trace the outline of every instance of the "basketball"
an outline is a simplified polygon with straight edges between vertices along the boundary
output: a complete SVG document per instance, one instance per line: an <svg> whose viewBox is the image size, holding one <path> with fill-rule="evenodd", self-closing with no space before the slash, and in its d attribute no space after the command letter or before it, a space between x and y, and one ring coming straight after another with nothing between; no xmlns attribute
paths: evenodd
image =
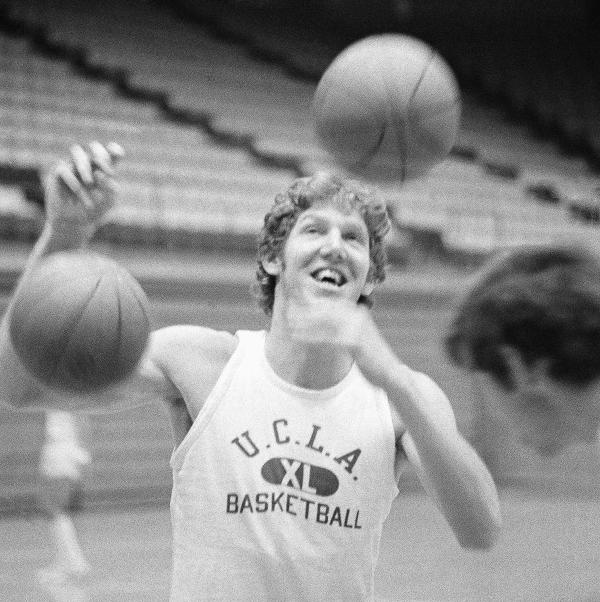
<svg viewBox="0 0 600 602"><path fill-rule="evenodd" d="M451 69L442 57L425 42L403 34L383 34L369 37L352 44L338 55L322 75L315 92L312 104L313 123L318 140L342 167L359 177L376 181L403 181L420 177L445 158L454 144L459 127L461 106L459 86Z"/></svg>
<svg viewBox="0 0 600 602"><path fill-rule="evenodd" d="M23 287L17 294L9 327L14 348L23 364L34 377L53 389L73 393L93 392L121 380L131 373L138 363L145 349L149 333L148 301L142 288L126 269L107 257L83 251L68 251L51 254L36 267Z"/></svg>

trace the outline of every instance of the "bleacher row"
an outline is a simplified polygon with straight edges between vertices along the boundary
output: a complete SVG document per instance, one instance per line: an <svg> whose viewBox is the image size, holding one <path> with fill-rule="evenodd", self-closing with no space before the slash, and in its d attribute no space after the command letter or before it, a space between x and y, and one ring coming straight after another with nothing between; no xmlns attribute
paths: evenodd
<svg viewBox="0 0 600 602"><path fill-rule="evenodd" d="M154 228L169 231L174 245L178 237L189 238L189 231L243 232L256 231L266 205L281 188L288 185L293 174L288 171L261 166L245 150L220 144L197 127L160 119L160 110L147 102L132 101L119 96L110 82L92 80L74 71L71 63L55 58L45 58L32 48L31 39L2 36L2 107L0 130L3 140L1 161L19 166L34 166L44 170L65 156L71 144L96 139L104 141L117 140L126 148L127 155L119 169L121 190L119 206L111 215L106 228L107 236L129 241L136 228L140 239L151 235ZM126 40L126 31L120 35Z"/></svg>
<svg viewBox="0 0 600 602"><path fill-rule="evenodd" d="M500 7L489 3L458 2L451 5L435 0L408 4L413 18L401 24L393 15L401 10L382 3L370 8L384 13L375 20L414 35L431 42L452 65L467 88L462 129L451 159L434 172L424 188L438 190L427 197L409 186L386 191L403 224L418 227L429 224L442 233L444 244L485 251L508 244L546 241L575 236L595 240L594 228L580 225L598 223L599 181L596 160L586 144L566 144L564 137L555 136L555 128L540 128L541 104L550 102L557 116L567 96L573 101L565 117L575 114L585 115L586 136L592 136L600 113L596 96L580 92L596 90L589 45L594 41L593 28L573 3L549 2L542 6L534 2L503 3ZM280 13L274 23L268 23L274 5L258 8L259 2L245 4L246 10L234 2L207 1L199 4L182 0L175 4L182 5L221 37L243 42L254 54L272 56L285 69L315 82L347 39L330 30L310 49L297 12L290 17ZM528 99L538 101L533 107L524 106L518 111L507 99L511 76L517 69ZM448 172L454 180L461 180L465 163L469 185L458 198L443 186ZM257 143L263 148L284 152L288 149L268 138ZM498 189L495 212L489 212L487 188ZM531 210L531 203L560 204L559 211ZM477 234L482 212L486 221L495 222L494 236L488 228ZM318 30L318 18L330 16L324 8L309 24ZM486 80L498 82L498 90L483 84ZM228 124L247 131L239 119ZM362 8L365 23L371 20L368 8ZM324 2L331 12L336 2ZM587 111L578 111L580 103L586 104ZM490 96L494 98L493 109L487 104ZM588 77L577 77L588 68ZM470 215L475 217L469 233ZM406 210L401 209L405 203L412 205ZM470 235L464 240L461 230ZM575 90L568 82L579 84ZM441 208L436 199L444 199ZM482 92L487 102L482 106ZM545 234L545 221L550 222ZM503 199L510 199L506 208Z"/></svg>
<svg viewBox="0 0 600 602"><path fill-rule="evenodd" d="M198 239L206 232L254 233L273 195L296 175L334 167L313 136L309 106L316 78L340 48L316 43L311 56L308 42L290 43L289 29L278 33L271 27L264 36L244 22L229 18L228 41L212 36L211 28L185 22L165 8L144 0L101 7L64 0L50 3L8 3L8 17L31 34L18 37L2 35L0 131L6 143L1 150L3 163L46 168L64 155L70 143L96 139L121 141L128 153L120 169L123 194L103 233L106 238L118 241L155 240L154 231L168 232L172 244ZM400 226L417 233L421 228L439 231L446 246L484 252L501 245L576 236L595 237L584 212L576 210L579 203L594 202L600 180L583 158L564 157L553 143L534 138L526 126L509 123L504 115L465 94L462 127L454 155L421 182L382 187ZM298 66L305 60L305 77L294 77L285 70L291 64ZM129 91L137 91L140 97L134 100L118 93L124 77ZM223 29L224 13L212 9L209 17ZM268 62L255 58L261 49L275 60ZM10 201L4 212L14 214L16 204ZM44 44L57 56L43 56ZM23 213L26 224L31 220L31 208ZM540 190L554 195L541 197ZM478 228L483 221L491 227Z"/></svg>

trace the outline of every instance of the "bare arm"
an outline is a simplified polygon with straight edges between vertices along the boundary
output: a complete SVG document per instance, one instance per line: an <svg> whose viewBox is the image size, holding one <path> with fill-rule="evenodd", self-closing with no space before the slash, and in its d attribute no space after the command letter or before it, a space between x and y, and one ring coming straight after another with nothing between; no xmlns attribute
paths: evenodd
<svg viewBox="0 0 600 602"><path fill-rule="evenodd" d="M461 545L468 548L484 549L490 547L497 537L501 524L499 500L494 482L486 466L474 450L458 431L451 406L445 394L431 378L410 368L400 361L379 333L368 311L364 308L358 308L361 319L358 338L353 349L354 357L362 371L369 380L386 391L389 399L398 412L407 430L402 442L407 457L415 467L425 488L445 517Z"/></svg>
<svg viewBox="0 0 600 602"><path fill-rule="evenodd" d="M321 311L313 311L312 316L304 313L298 321L298 337L316 342L336 343L345 347L367 379L384 390L407 431L401 440L407 457L415 467L425 488L443 514L461 545L466 548L485 549L493 544L498 535L501 524L500 508L496 487L488 469L474 450L458 431L452 409L446 396L436 383L427 376L411 369L398 358L380 334L367 308L336 301L334 307L323 307Z"/></svg>
<svg viewBox="0 0 600 602"><path fill-rule="evenodd" d="M494 482L487 468L475 451L459 432L448 399L438 385L427 376L400 364L395 367L395 372L387 375L384 388L390 400L399 412L408 431L402 438L403 449L410 463L414 466L425 489L442 512L462 546L468 548L483 549L490 547L497 537L501 524L500 506Z"/></svg>
<svg viewBox="0 0 600 602"><path fill-rule="evenodd" d="M71 149L71 162L61 163L50 172L45 182L46 220L41 236L34 247L0 326L0 403L21 410L45 408L80 409L108 409L114 406L134 405L175 394L174 387L168 380L155 359L161 351L160 335L153 335L144 358L135 374L118 386L97 394L94 398L69 397L62 394L58 395L44 387L28 373L21 363L12 346L8 325L14 302L19 290L27 281L34 267L45 257L54 252L85 247L93 235L97 223L112 206L116 195L116 183L114 179L114 162L123 151L116 145L105 147L97 143L92 143L87 151L77 145Z"/></svg>

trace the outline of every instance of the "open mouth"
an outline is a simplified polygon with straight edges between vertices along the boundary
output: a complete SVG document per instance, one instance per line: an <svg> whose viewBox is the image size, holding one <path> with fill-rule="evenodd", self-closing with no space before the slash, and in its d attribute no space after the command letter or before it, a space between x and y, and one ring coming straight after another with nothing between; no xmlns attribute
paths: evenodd
<svg viewBox="0 0 600 602"><path fill-rule="evenodd" d="M315 271L311 275L317 282L331 286L340 287L344 285L347 281L346 277L342 273L335 269L329 268L323 268Z"/></svg>

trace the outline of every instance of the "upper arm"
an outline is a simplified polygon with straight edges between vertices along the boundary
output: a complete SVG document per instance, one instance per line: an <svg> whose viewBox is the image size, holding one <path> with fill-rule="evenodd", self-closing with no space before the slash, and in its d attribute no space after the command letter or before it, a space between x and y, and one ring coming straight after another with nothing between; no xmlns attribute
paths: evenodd
<svg viewBox="0 0 600 602"><path fill-rule="evenodd" d="M81 393L73 393L58 391L45 386L31 375L21 362L13 348L8 337L0 337L0 359L2 366L0 373L0 403L21 411L45 409L59 409L73 411L99 412L123 409L144 403L160 400L176 394L174 388L156 362L156 350L151 337L146 350L140 362L131 375L115 384L100 390Z"/></svg>
<svg viewBox="0 0 600 602"><path fill-rule="evenodd" d="M177 325L163 328L152 332L146 352L137 370L126 380L103 392L100 397L96 397L99 407L117 406L121 408L157 401L171 406L184 404L191 419L195 419L203 404L216 382L237 344L237 338L232 334L192 325Z"/></svg>
<svg viewBox="0 0 600 602"><path fill-rule="evenodd" d="M454 412L449 400L446 395L436 382L427 375L419 372L414 372L413 377L422 392L423 396L427 399L429 407L429 415L441 431L458 434L457 424ZM400 428L397 428L397 445L398 453L404 456L408 461L416 470L419 475L421 475L421 463L418 452L409 431L400 423Z"/></svg>
<svg viewBox="0 0 600 602"><path fill-rule="evenodd" d="M38 381L31 376L20 360L13 347L8 330L8 322L5 316L0 327L0 404L19 410L38 409L45 406L41 405L48 393ZM48 403L48 408L53 406Z"/></svg>
<svg viewBox="0 0 600 602"><path fill-rule="evenodd" d="M75 411L101 412L118 410L154 402L169 402L183 397L181 389L185 383L177 367L196 351L196 369L202 374L204 361L209 372L212 367L210 349L216 347L214 331L191 326L161 328L151 333L147 347L141 360L131 375L108 388L84 394L68 394L51 390L32 377L20 361L12 346L9 335L0 336L0 402L18 410L38 410L44 408L56 408ZM197 353L200 348L206 349L204 355Z"/></svg>
<svg viewBox="0 0 600 602"><path fill-rule="evenodd" d="M155 333L154 352L156 368L160 370L177 391L176 401L184 401L188 412L192 420L196 417L238 344L237 337L228 332L214 330L198 326L180 325L165 328Z"/></svg>

